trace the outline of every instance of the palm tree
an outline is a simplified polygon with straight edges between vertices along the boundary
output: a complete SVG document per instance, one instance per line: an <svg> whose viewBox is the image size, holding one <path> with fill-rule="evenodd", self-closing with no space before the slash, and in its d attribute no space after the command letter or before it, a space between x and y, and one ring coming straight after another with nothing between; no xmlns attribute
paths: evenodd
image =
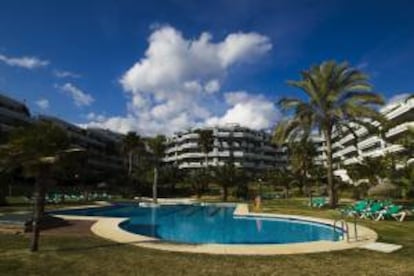
<svg viewBox="0 0 414 276"><path fill-rule="evenodd" d="M69 140L64 130L50 123L44 122L38 122L26 128L17 129L10 134L10 138L7 144L3 145L0 149L0 159L3 167L8 168L13 168L22 167L26 175L31 176L35 178L34 201L34 210L32 232L31 251L38 251L39 229L39 222L42 215L43 217L45 189L50 180L53 167L65 154L77 151L72 149L68 149L70 145Z"/></svg>
<svg viewBox="0 0 414 276"><path fill-rule="evenodd" d="M123 140L122 145L123 152L127 155L128 171L128 177L131 177L133 168L134 156L134 154L141 154L145 147L143 142L140 136L135 133L137 132L128 132L126 136L125 136Z"/></svg>
<svg viewBox="0 0 414 276"><path fill-rule="evenodd" d="M166 142L165 136L159 135L155 137L150 139L149 138L148 145L150 150L152 154L153 164L153 202L157 204L157 194L158 176L159 168L162 162L162 160L164 156L166 146L165 144L165 140Z"/></svg>
<svg viewBox="0 0 414 276"><path fill-rule="evenodd" d="M381 122L384 121L380 113L373 108L373 105L379 105L384 103L382 97L372 92L372 87L368 80L368 76L359 70L351 67L345 62L339 64L334 61L327 61L319 65L315 65L301 73L301 80L297 81L290 81L289 84L302 90L306 94L306 99L292 98L284 98L279 101L279 105L283 111L292 113L292 117L282 122L275 128L274 139L281 144L287 137L294 136L305 135L316 129L323 134L326 141L327 167L327 175L329 200L331 208L335 208L337 203L337 193L333 177L332 143L333 135L335 131L343 135L343 131L349 131L357 138L354 128L356 126L362 126L371 131L375 129L368 120Z"/></svg>
<svg viewBox="0 0 414 276"><path fill-rule="evenodd" d="M200 145L201 150L205 155L205 167L207 170L208 166L208 153L212 151L213 149L214 138L213 135L213 131L209 129L201 129L203 130L198 130L197 132L199 136L198 141L199 147Z"/></svg>

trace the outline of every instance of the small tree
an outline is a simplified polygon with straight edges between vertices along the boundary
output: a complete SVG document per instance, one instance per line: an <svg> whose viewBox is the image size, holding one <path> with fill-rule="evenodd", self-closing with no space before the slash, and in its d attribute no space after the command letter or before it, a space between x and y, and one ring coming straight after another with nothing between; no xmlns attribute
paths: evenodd
<svg viewBox="0 0 414 276"><path fill-rule="evenodd" d="M292 141L288 144L289 154L289 166L292 173L294 175L297 177L297 181L301 194L304 194L304 187L307 187L310 176L310 172L314 166L314 159L317 153L314 143L306 138L305 138L300 141Z"/></svg>
<svg viewBox="0 0 414 276"><path fill-rule="evenodd" d="M184 182L189 184L190 185L192 190L196 193L197 198L200 199L203 193L207 188L210 180L211 180L211 178L209 174L207 174L205 170L190 170L186 175L184 179Z"/></svg>
<svg viewBox="0 0 414 276"><path fill-rule="evenodd" d="M26 175L35 178L34 201L34 211L32 233L33 233L31 242L30 251L38 251L39 229L39 221L43 215L45 190L51 179L51 171L54 165L65 152L68 152L69 142L68 138L64 130L50 123L42 122L38 122L26 128L18 129L11 133L8 143L2 146L0 152L0 159L4 167L22 167Z"/></svg>
<svg viewBox="0 0 414 276"><path fill-rule="evenodd" d="M229 194L229 189L236 186L241 185L245 185L249 180L247 176L242 169L236 168L232 162L228 162L222 166L215 167L214 174L215 181L222 187L223 195L223 201L227 201Z"/></svg>

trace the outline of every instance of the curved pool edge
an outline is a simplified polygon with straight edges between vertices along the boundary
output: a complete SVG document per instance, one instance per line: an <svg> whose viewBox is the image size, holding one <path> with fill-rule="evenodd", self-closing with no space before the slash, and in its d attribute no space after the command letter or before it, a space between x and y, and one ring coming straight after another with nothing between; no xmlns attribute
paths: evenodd
<svg viewBox="0 0 414 276"><path fill-rule="evenodd" d="M357 224L357 228L359 240L348 242L346 240L336 241L321 241L297 243L285 244L191 244L183 244L167 242L162 240L129 232L120 228L119 224L130 218L93 217L87 216L73 216L59 215L59 217L66 219L89 220L97 221L91 226L91 231L98 236L118 243L129 244L147 248L168 251L179 252L213 254L224 255L281 255L294 254L317 253L357 248L369 243L375 242L378 237L377 233L371 229ZM251 216L277 218L295 219L324 224L332 225L333 220L319 218L306 216L262 213L249 212L247 204L237 204L234 215L239 216ZM353 226L349 229L351 237L353 234Z"/></svg>

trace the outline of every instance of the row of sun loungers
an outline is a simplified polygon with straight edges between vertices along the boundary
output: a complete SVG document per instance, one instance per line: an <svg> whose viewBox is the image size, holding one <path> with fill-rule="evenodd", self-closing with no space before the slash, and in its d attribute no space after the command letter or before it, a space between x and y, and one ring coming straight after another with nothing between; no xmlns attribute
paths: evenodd
<svg viewBox="0 0 414 276"><path fill-rule="evenodd" d="M365 200L361 200L350 206L341 210L341 213L345 215L367 219L372 219L377 221L387 219L395 219L399 221L403 221L407 215L407 211L405 211L401 205L394 204L390 201L379 201Z"/></svg>
<svg viewBox="0 0 414 276"><path fill-rule="evenodd" d="M45 199L47 203L61 203L62 201L71 202L77 202L84 201L87 199L86 198L84 194L78 194L74 193L68 194L54 193L50 193L46 195ZM104 192L105 193L90 193L88 196L88 200L110 200L111 196Z"/></svg>

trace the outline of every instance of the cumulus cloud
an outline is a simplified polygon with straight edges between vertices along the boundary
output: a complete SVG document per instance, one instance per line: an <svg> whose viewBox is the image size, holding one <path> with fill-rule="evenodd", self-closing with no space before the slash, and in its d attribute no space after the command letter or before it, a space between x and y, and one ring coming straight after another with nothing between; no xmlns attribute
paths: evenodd
<svg viewBox="0 0 414 276"><path fill-rule="evenodd" d="M10 66L19 67L27 69L33 69L47 66L50 62L46 60L42 60L36 57L30 57L26 56L20 57L9 57L0 54L0 61Z"/></svg>
<svg viewBox="0 0 414 276"><path fill-rule="evenodd" d="M48 109L50 105L48 100L43 98L38 100L34 103L41 109L44 110Z"/></svg>
<svg viewBox="0 0 414 276"><path fill-rule="evenodd" d="M254 129L266 129L271 127L280 118L280 114L274 103L263 96L259 94L250 94L244 91L239 91L237 92L233 92L225 93L225 99L230 108L226 111L224 115L220 117L216 116L208 119L205 124L212 126L231 124L235 123L247 127Z"/></svg>
<svg viewBox="0 0 414 276"><path fill-rule="evenodd" d="M82 90L71 83L66 83L63 85L57 85L57 89L58 88L62 91L70 96L74 102L76 106L82 107L83 106L88 106L92 104L95 100L91 95L83 91Z"/></svg>
<svg viewBox="0 0 414 276"><path fill-rule="evenodd" d="M58 77L59 78L79 78L82 76L80 75L69 71L59 70L54 70L53 72L54 76Z"/></svg>
<svg viewBox="0 0 414 276"><path fill-rule="evenodd" d="M101 118L100 120L96 120L89 122L86 124L79 124L79 126L84 128L91 127L95 127L109 129L118 132L123 133L127 133L127 132L132 130L136 130L136 119L130 116L125 117L117 116L113 116L115 117L105 118Z"/></svg>
<svg viewBox="0 0 414 276"><path fill-rule="evenodd" d="M144 134L152 135L158 133L168 134L205 122L216 115L211 104L222 96L219 92L228 74L229 68L238 64L251 63L272 49L272 45L268 37L254 32L246 33L239 32L230 34L221 41L214 41L210 33L204 32L194 39L185 38L181 32L170 26L159 26L152 31L148 41L148 47L143 57L134 63L121 77L119 81L122 87L130 98L127 105L128 113L126 117L107 118L106 121L94 122L106 127L125 129L129 127Z"/></svg>

